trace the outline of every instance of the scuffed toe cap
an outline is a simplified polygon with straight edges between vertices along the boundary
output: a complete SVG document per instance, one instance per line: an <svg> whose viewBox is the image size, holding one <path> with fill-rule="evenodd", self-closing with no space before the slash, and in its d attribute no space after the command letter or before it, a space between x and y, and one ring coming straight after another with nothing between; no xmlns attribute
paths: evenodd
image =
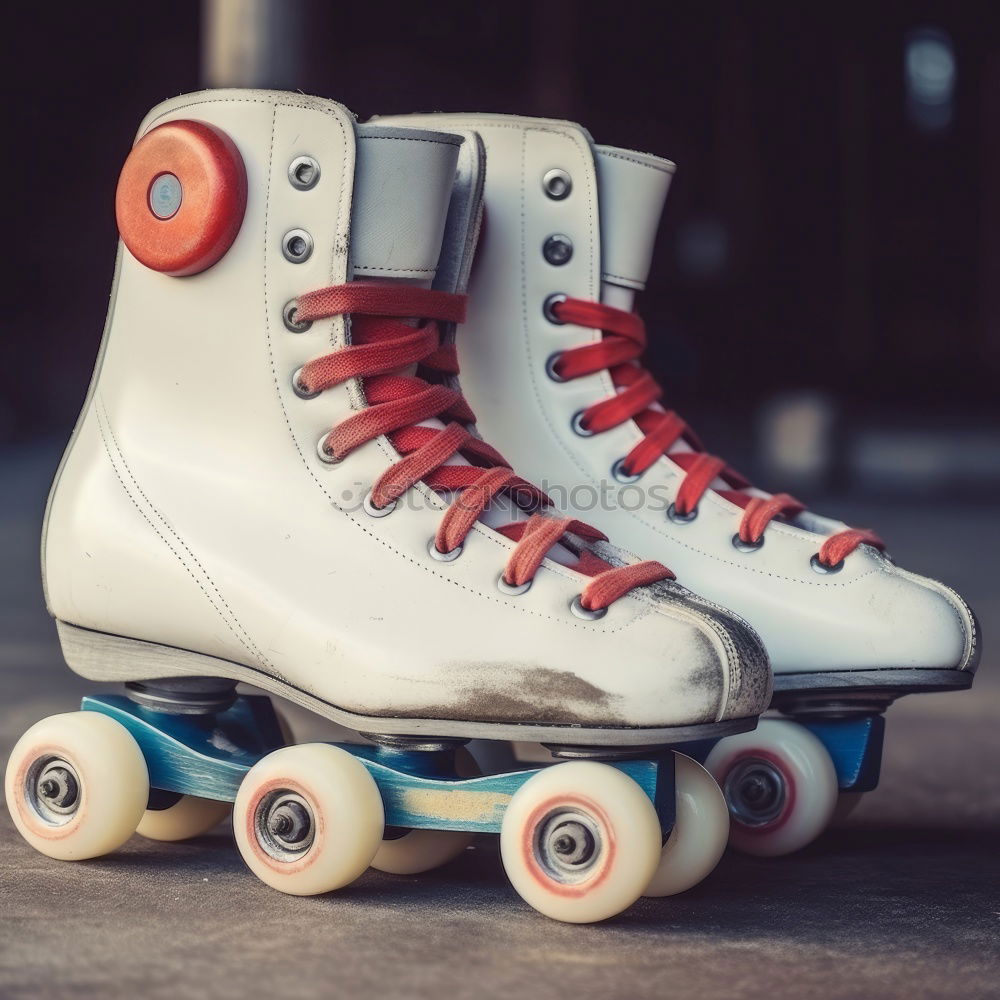
<svg viewBox="0 0 1000 1000"><path fill-rule="evenodd" d="M962 670L974 673L980 661L982 644L980 626L971 609L957 592L937 581L899 568L893 568L894 585L891 589L892 605L890 612L899 627L900 662L891 665L921 668L940 668Z"/></svg>
<svg viewBox="0 0 1000 1000"><path fill-rule="evenodd" d="M727 700L719 719L734 719L760 715L768 708L772 694L772 673L766 649L760 637L750 625L734 614L728 613L720 616L720 625L728 634L733 646L729 659L730 684Z"/></svg>
<svg viewBox="0 0 1000 1000"><path fill-rule="evenodd" d="M716 721L758 716L768 708L772 692L772 674L767 651L758 633L744 620L734 613L699 596L674 583L659 585L662 595L676 607L684 607L692 614L703 637L707 638L715 652L714 668L718 675L720 696L717 705Z"/></svg>

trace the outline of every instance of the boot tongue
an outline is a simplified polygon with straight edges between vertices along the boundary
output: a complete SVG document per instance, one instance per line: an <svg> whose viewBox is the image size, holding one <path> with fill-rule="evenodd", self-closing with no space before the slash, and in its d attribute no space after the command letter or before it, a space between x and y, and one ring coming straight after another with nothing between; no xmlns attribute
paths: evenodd
<svg viewBox="0 0 1000 1000"><path fill-rule="evenodd" d="M618 308L631 309L634 292L644 289L650 267L655 238L666 196L675 168L672 162L652 155L606 146L594 145L594 152L598 185L602 262L602 301Z"/></svg>
<svg viewBox="0 0 1000 1000"><path fill-rule="evenodd" d="M386 280L400 279L431 285L437 269L462 137L422 130L358 124L351 240L352 272L355 278Z"/></svg>

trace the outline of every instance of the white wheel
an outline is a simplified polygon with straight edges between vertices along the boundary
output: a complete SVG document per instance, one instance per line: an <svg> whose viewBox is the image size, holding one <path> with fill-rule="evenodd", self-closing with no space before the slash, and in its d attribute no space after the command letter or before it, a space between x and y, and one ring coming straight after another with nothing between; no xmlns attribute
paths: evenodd
<svg viewBox="0 0 1000 1000"><path fill-rule="evenodd" d="M500 836L501 857L509 879L523 899L544 915L566 922L581 923L601 921L622 912L641 896L655 873L661 854L661 830L653 804L636 782L610 765L589 761L573 761L552 766L533 775L513 795L503 818Z"/></svg>
<svg viewBox="0 0 1000 1000"><path fill-rule="evenodd" d="M659 865L643 895L657 897L677 894L695 886L712 872L724 853L729 836L730 820L725 798L712 775L696 761L678 753L675 757L675 788L676 814L674 827L662 849Z"/></svg>
<svg viewBox="0 0 1000 1000"><path fill-rule="evenodd" d="M105 855L122 846L135 831L145 809L149 793L148 772L143 754L134 738L118 721L95 712L82 711L51 716L30 728L15 745L8 762L5 783L7 805L18 830L29 844L46 856L61 860L81 860Z"/></svg>
<svg viewBox="0 0 1000 1000"><path fill-rule="evenodd" d="M838 798L831 821L831 825L839 825L844 824L860 803L865 793L857 792L840 792Z"/></svg>
<svg viewBox="0 0 1000 1000"><path fill-rule="evenodd" d="M395 837L384 837L377 853L371 863L371 867L390 874L403 875L419 874L442 866L460 855L472 842L474 834L466 832L425 829L409 829ZM455 753L455 772L460 778L478 777L482 771L472 754L464 747L459 747Z"/></svg>
<svg viewBox="0 0 1000 1000"><path fill-rule="evenodd" d="M384 831L384 808L378 786L362 763L344 749L325 744L304 744L278 749L261 759L243 778L233 809L234 835L243 860L259 879L276 889L294 895L312 895L331 891L351 883L366 870L378 850Z"/></svg>
<svg viewBox="0 0 1000 1000"><path fill-rule="evenodd" d="M159 809L147 808L144 813L136 831L140 835L148 839L165 842L181 841L202 835L215 827L229 815L231 807L230 803L186 795L182 795L168 807Z"/></svg>
<svg viewBox="0 0 1000 1000"><path fill-rule="evenodd" d="M724 739L710 753L705 765L723 790L730 812L731 823L730 844L739 851L758 856L779 856L798 850L813 841L829 825L838 797L838 783L832 760L820 740L806 728L792 721L776 719L761 719L757 730Z"/></svg>
<svg viewBox="0 0 1000 1000"><path fill-rule="evenodd" d="M474 835L466 832L425 829L410 829L394 839L384 838L371 864L372 868L386 873L398 875L410 875L419 874L442 866L460 855L472 842Z"/></svg>

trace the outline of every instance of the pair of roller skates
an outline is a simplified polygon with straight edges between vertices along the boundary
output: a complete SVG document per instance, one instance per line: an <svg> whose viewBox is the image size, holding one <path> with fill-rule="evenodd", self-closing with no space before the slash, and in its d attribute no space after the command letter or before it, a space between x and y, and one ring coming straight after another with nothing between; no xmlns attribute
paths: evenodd
<svg viewBox="0 0 1000 1000"><path fill-rule="evenodd" d="M953 592L893 567L875 537L813 516L790 498L756 492L700 447L638 364L644 333L630 298L643 284L672 165L652 157L599 146L573 124L491 116L424 116L359 125L341 105L292 93L219 90L172 99L147 115L120 177L115 208L122 239L107 326L90 393L51 492L42 536L45 593L70 668L93 680L125 682L126 694L87 697L80 712L44 719L19 741L7 766L7 803L23 837L49 857L80 860L112 852L136 832L163 841L200 835L232 810L236 842L249 867L268 885L301 895L345 886L370 866L397 873L424 872L456 856L476 833L499 832L502 862L518 893L544 915L575 922L608 919L641 897L685 891L714 868L728 839L759 853L782 853L809 841L832 815L840 789L863 790L877 780L882 708L905 689L969 685L979 651L973 617ZM606 483L606 472L623 487L654 478L639 509L602 515L637 552L664 554L681 574L613 547L590 521L575 487ZM292 745L268 699L236 691L240 682L286 698L369 738L366 743ZM463 745L470 739L543 743L561 763L481 774ZM485 428L530 475L523 479L479 433L457 379L459 364ZM773 693L761 632L776 664L775 705L806 722L756 724ZM556 507L534 481L566 487Z"/></svg>

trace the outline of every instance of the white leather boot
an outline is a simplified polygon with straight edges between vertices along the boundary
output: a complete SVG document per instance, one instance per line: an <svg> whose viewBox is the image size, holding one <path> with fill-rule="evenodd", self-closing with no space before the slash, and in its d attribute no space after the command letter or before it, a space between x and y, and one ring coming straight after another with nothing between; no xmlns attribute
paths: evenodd
<svg viewBox="0 0 1000 1000"><path fill-rule="evenodd" d="M703 449L694 434L661 398L661 388L640 365L646 334L633 302L648 276L654 239L674 165L656 156L596 145L583 127L567 122L482 114L443 114L381 118L382 122L479 133L487 149L486 224L473 273L468 314L458 338L464 390L486 433L529 479L542 485L567 514L602 525L631 550L658 557L676 573L680 583L744 616L764 638L775 675L775 707L808 723L810 729L768 721L755 732L720 745L708 761L731 800L736 844L755 853L784 853L806 843L827 824L839 792L866 790L877 781L883 708L902 693L969 687L980 655L976 618L954 590L895 566L874 534L813 513L789 496L760 491ZM831 731L831 718L847 720Z"/></svg>
<svg viewBox="0 0 1000 1000"><path fill-rule="evenodd" d="M760 641L743 621L674 585L665 567L621 553L585 524L540 514L544 501L477 434L455 378L454 330L480 219L482 147L449 134L360 125L338 104L290 93L213 91L171 99L146 116L119 182L116 207L122 240L103 345L87 401L50 495L42 544L46 596L70 667L90 679L126 681L137 708L100 698L91 706L119 721L144 747L153 788L233 801L233 773L252 762L242 750L220 770L216 757L233 739L211 739L148 712L226 714L234 681L250 682L393 747L435 749L466 738L546 740L569 756L618 757L752 728L770 696L770 673ZM627 773L588 761L580 780L618 782L620 812L644 830L639 867L614 855L615 834L595 812L564 835L532 806L517 823L546 822L555 869L521 855L523 824L510 833L509 870L544 897L540 908L566 919L602 919L644 892L676 891L678 881L649 888L674 805L656 820L663 784L652 770L647 798ZM8 770L8 801L23 834L52 856L91 856L95 846L52 847L82 822L74 763L48 747L48 729L25 737ZM254 871L291 892L322 891L344 875L299 878L310 809L326 801L289 780L286 801L274 802L275 775L265 767L252 808L236 796L237 838ZM381 788L390 822L455 834L498 828L514 786L490 786L431 816L412 812L435 796L404 768ZM587 895L582 865L633 865L612 897L597 867L589 911L565 900ZM208 780L191 785L192 765L171 769L158 748L177 729L183 758L197 750ZM420 870L397 852L376 863L388 870ZM103 831L94 840L102 853L120 832ZM82 735L79 767L94 766ZM399 798L408 781L425 797ZM356 764L380 780L386 767Z"/></svg>

